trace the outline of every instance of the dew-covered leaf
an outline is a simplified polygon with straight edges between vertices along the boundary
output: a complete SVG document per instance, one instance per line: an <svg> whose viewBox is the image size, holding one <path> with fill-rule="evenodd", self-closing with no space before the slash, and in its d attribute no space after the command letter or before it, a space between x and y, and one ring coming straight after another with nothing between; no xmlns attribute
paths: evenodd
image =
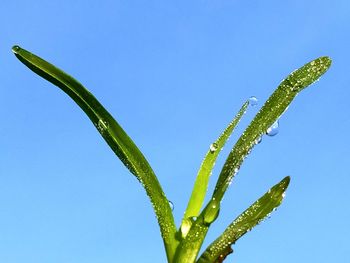
<svg viewBox="0 0 350 263"><path fill-rule="evenodd" d="M187 227L185 226L190 223L188 221L192 217L197 217L203 204L207 189L209 180L211 174L217 158L220 152L229 138L238 123L246 111L249 104L248 100L241 108L233 120L229 124L223 132L216 141L211 144L207 153L200 167L187 208L184 215L182 228Z"/></svg>
<svg viewBox="0 0 350 263"><path fill-rule="evenodd" d="M110 147L128 169L134 174L144 187L151 201L156 214L162 235L166 248L168 257L171 258L175 252L176 242L175 238L176 229L170 206L168 201L151 167L142 153L122 128L111 115L89 91L85 87L72 77L48 62L18 46L14 46L12 50L18 59L30 69L42 77L60 88L74 100L87 115Z"/></svg>
<svg viewBox="0 0 350 263"><path fill-rule="evenodd" d="M231 247L238 239L257 225L281 204L290 181L290 177L285 177L284 179L274 186L233 221L225 230L222 235L211 244L208 247L200 257L197 262L199 263L220 262L220 258L225 258L228 254L232 252Z"/></svg>
<svg viewBox="0 0 350 263"><path fill-rule="evenodd" d="M239 169L243 161L257 142L280 117L286 110L292 101L299 92L317 80L327 71L331 64L331 59L328 57L320 57L304 65L304 66L290 74L287 78L283 80L258 113L239 139L231 151L222 169L213 194L214 199L221 200L232 179Z"/></svg>

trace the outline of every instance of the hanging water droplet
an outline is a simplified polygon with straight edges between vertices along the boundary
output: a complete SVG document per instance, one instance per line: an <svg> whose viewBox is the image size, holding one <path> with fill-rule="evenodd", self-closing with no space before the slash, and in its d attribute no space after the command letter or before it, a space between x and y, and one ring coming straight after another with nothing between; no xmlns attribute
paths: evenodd
<svg viewBox="0 0 350 263"><path fill-rule="evenodd" d="M169 204L170 207L173 212L174 209L174 203L173 205L172 201L168 200Z"/></svg>
<svg viewBox="0 0 350 263"><path fill-rule="evenodd" d="M193 222L194 222L192 218L188 218L184 220L181 225L180 229L182 238L185 238L187 235L191 227Z"/></svg>
<svg viewBox="0 0 350 263"><path fill-rule="evenodd" d="M213 153L217 150L218 146L217 143L213 143L210 145L210 149L209 149L211 153Z"/></svg>
<svg viewBox="0 0 350 263"><path fill-rule="evenodd" d="M260 143L261 143L262 139L262 136L259 136L255 141L255 145L256 145Z"/></svg>
<svg viewBox="0 0 350 263"><path fill-rule="evenodd" d="M17 45L16 45L12 47L12 51L15 53L17 53L21 48Z"/></svg>
<svg viewBox="0 0 350 263"><path fill-rule="evenodd" d="M252 106L256 106L258 104L258 100L255 96L251 96L249 99L249 104Z"/></svg>
<svg viewBox="0 0 350 263"><path fill-rule="evenodd" d="M219 214L220 208L220 204L214 197L209 203L207 207L206 208L204 215L204 222L208 224L210 224L215 221Z"/></svg>
<svg viewBox="0 0 350 263"><path fill-rule="evenodd" d="M278 134L279 130L279 122L278 120L274 123L267 129L266 134L266 135L271 136L276 136L274 135Z"/></svg>

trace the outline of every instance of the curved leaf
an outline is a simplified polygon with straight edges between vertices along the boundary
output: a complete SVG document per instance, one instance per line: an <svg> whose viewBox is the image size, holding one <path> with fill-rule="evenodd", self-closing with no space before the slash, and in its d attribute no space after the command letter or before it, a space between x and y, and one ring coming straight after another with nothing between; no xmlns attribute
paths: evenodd
<svg viewBox="0 0 350 263"><path fill-rule="evenodd" d="M221 262L228 254L232 253L231 245L235 243L238 239L257 225L279 206L283 200L285 193L290 181L290 177L288 176L274 186L232 222L226 229L221 236L212 243L208 247L197 261L199 263L206 263Z"/></svg>
<svg viewBox="0 0 350 263"><path fill-rule="evenodd" d="M184 215L183 222L181 226L183 236L185 236L187 231L186 230L189 230L190 224L190 217L197 217L203 204L208 185L209 179L211 174L217 158L220 152L229 138L236 126L246 111L249 104L248 100L243 105L237 114L234 118L215 142L211 144L209 149L200 167L187 208ZM185 230L183 228L187 229Z"/></svg>
<svg viewBox="0 0 350 263"><path fill-rule="evenodd" d="M275 121L279 119L281 115L285 112L291 102L299 92L317 80L327 71L331 64L331 59L328 57L320 57L304 65L304 66L290 74L287 78L283 80L258 113L239 139L230 153L222 169L213 194L214 199L221 200L232 179L239 169L243 161L260 138Z"/></svg>
<svg viewBox="0 0 350 263"><path fill-rule="evenodd" d="M14 46L12 50L18 59L30 69L42 77L60 88L75 101L88 116L104 139L113 151L123 163L136 177L141 183L150 199L157 217L160 228L167 252L168 258L172 258L175 252L177 242L175 239L176 228L169 203L151 167L142 153L122 128L110 114L88 90L81 84L72 77L48 62L18 46Z"/></svg>

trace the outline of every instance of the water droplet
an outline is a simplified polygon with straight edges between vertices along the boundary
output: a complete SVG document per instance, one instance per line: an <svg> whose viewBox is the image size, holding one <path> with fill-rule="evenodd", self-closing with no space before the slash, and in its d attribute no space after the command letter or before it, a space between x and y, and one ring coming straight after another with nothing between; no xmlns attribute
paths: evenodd
<svg viewBox="0 0 350 263"><path fill-rule="evenodd" d="M271 136L276 136L274 135L278 134L279 130L279 122L278 120L274 123L267 129L266 134L266 135Z"/></svg>
<svg viewBox="0 0 350 263"><path fill-rule="evenodd" d="M180 229L182 238L185 238L187 235L193 223L194 222L192 218L188 218L184 220L181 225Z"/></svg>
<svg viewBox="0 0 350 263"><path fill-rule="evenodd" d="M218 146L217 143L213 143L210 145L210 149L209 149L211 153L213 153L217 150Z"/></svg>
<svg viewBox="0 0 350 263"><path fill-rule="evenodd" d="M105 130L109 129L108 128L108 123L105 121L101 119L100 118L96 126L100 133L103 134Z"/></svg>
<svg viewBox="0 0 350 263"><path fill-rule="evenodd" d="M17 45L16 45L12 47L12 51L15 53L17 53L21 48Z"/></svg>
<svg viewBox="0 0 350 263"><path fill-rule="evenodd" d="M168 200L169 204L170 207L173 212L174 209L174 203L173 205L172 201Z"/></svg>
<svg viewBox="0 0 350 263"><path fill-rule="evenodd" d="M262 139L262 136L259 136L255 141L255 145L256 145L260 143L261 143Z"/></svg>
<svg viewBox="0 0 350 263"><path fill-rule="evenodd" d="M252 106L256 106L258 104L258 100L255 96L251 96L249 99L249 104Z"/></svg>
<svg viewBox="0 0 350 263"><path fill-rule="evenodd" d="M219 214L220 208L220 204L214 197L209 203L207 207L206 208L204 215L204 222L208 224L210 224L215 221Z"/></svg>

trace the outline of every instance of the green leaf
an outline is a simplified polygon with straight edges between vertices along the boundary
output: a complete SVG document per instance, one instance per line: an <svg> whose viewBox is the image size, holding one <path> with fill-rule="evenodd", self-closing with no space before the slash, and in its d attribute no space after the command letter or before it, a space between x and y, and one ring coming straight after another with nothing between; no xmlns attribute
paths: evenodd
<svg viewBox="0 0 350 263"><path fill-rule="evenodd" d="M241 108L233 120L229 124L223 132L215 142L211 144L209 149L200 167L187 208L184 215L183 222L181 226L181 231L184 237L185 236L191 224L191 217L197 217L203 204L207 189L209 180L211 174L217 158L220 152L229 138L238 123L246 111L249 104L248 100Z"/></svg>
<svg viewBox="0 0 350 263"><path fill-rule="evenodd" d="M289 105L299 92L317 80L327 71L331 64L331 59L328 57L320 57L308 63L299 69L290 74L286 79L284 79L257 114L250 124L239 139L230 153L225 163L221 172L214 191L213 196L216 200L221 200L224 194L243 161L262 135L266 133L267 129L285 112Z"/></svg>
<svg viewBox="0 0 350 263"><path fill-rule="evenodd" d="M18 59L26 65L30 69L42 77L60 88L75 101L90 119L104 139L113 151L130 171L141 183L150 199L157 217L164 243L166 248L168 259L173 258L177 244L175 238L176 228L169 203L151 167L144 156L131 139L105 108L99 102L85 87L73 78L58 68L37 56L18 46L14 46L12 50Z"/></svg>
<svg viewBox="0 0 350 263"><path fill-rule="evenodd" d="M212 243L208 247L200 257L197 262L200 263L206 263L221 262L228 254L232 253L231 245L235 243L238 239L257 225L281 204L290 181L290 177L285 177L284 179L274 186L232 222L226 229L221 236Z"/></svg>

